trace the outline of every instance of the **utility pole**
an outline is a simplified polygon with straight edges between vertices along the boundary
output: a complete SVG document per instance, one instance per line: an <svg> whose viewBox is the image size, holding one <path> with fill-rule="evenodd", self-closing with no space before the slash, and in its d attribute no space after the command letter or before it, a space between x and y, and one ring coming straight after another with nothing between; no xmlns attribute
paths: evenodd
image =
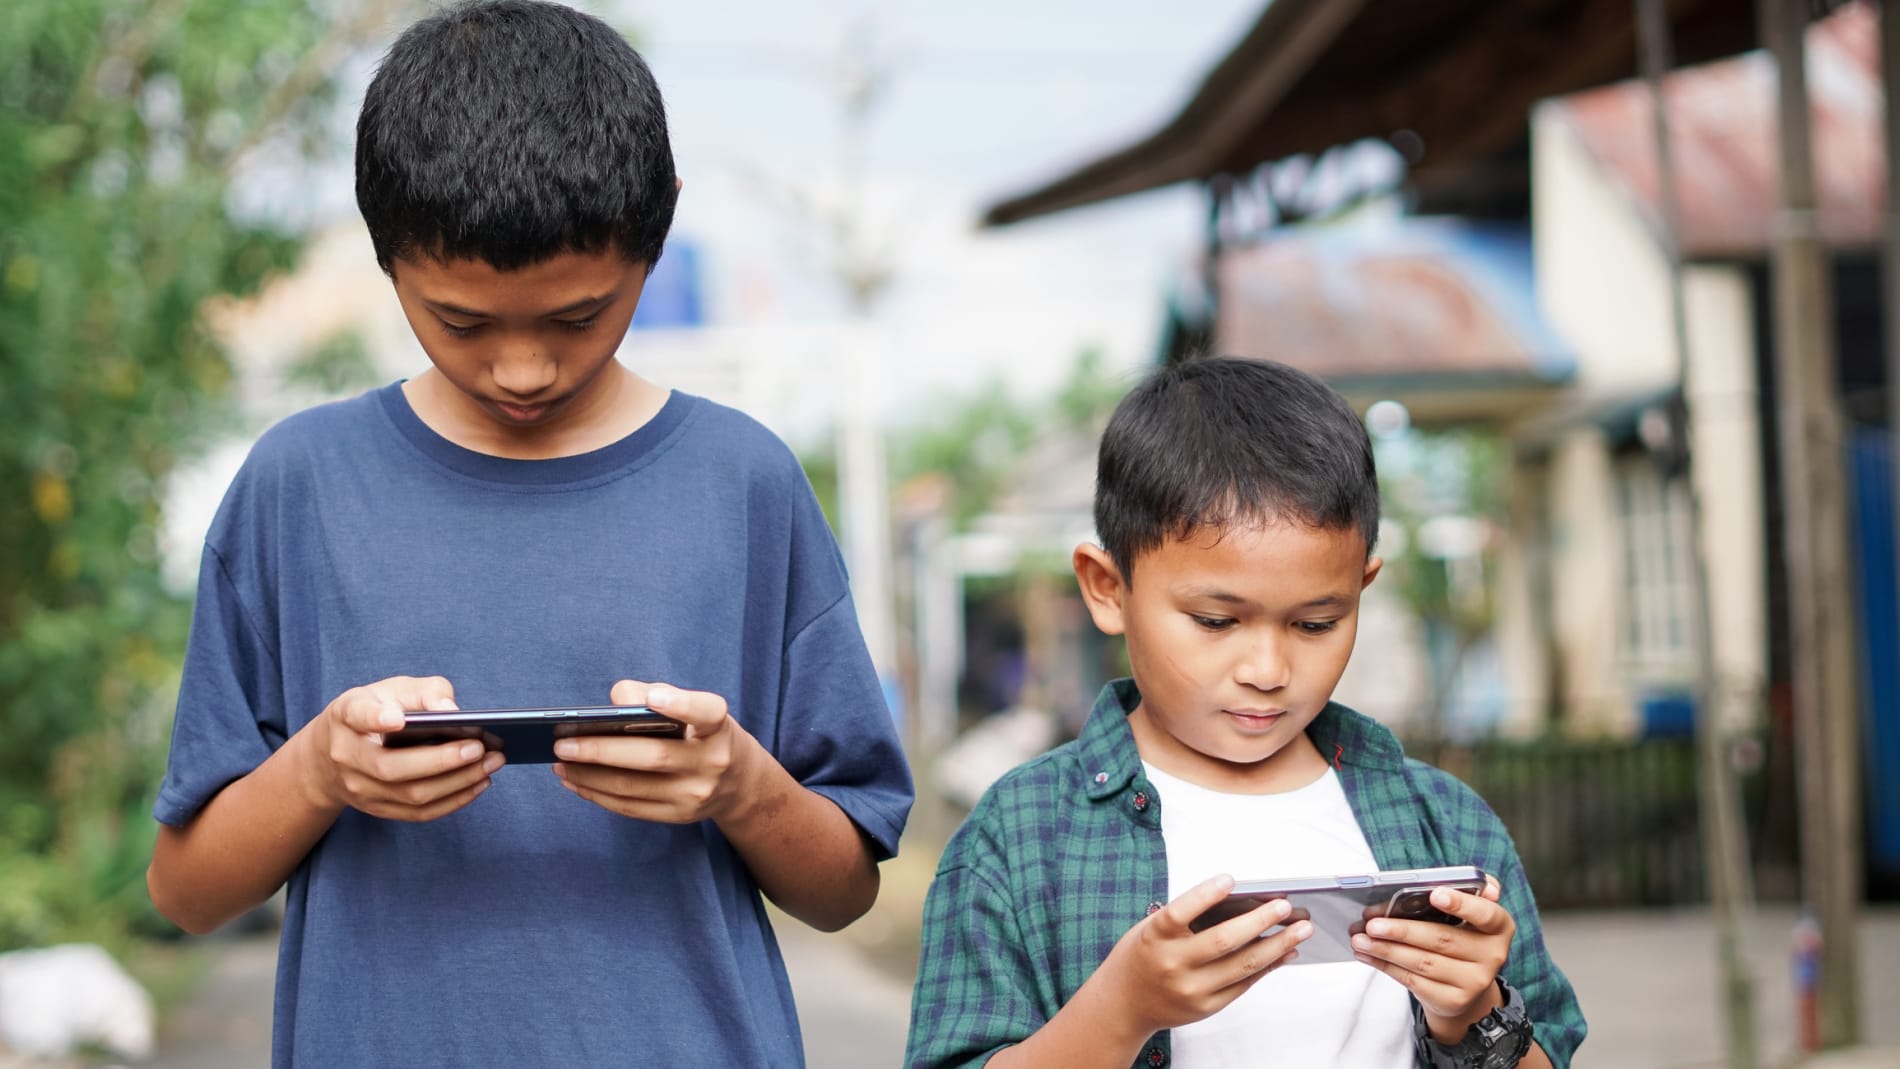
<svg viewBox="0 0 1900 1069"><path fill-rule="evenodd" d="M835 404L834 446L838 472L838 529L861 630L881 680L890 688L898 675L890 532L889 491L882 426L882 361L874 340L874 314L893 277L889 255L872 243L864 209L865 159L870 123L886 96L889 68L875 53L869 18L854 23L830 64L797 67L799 76L827 81L839 105L840 131L831 189L808 189L759 168L729 160L729 167L768 204L799 224L842 296L847 314L831 353Z"/></svg>
<svg viewBox="0 0 1900 1069"><path fill-rule="evenodd" d="M1752 932L1752 889L1729 738L1729 718L1715 660L1706 546L1707 531L1694 472L1693 419L1687 416L1675 432L1683 437L1679 450L1689 461L1665 479L1665 493L1679 493L1686 504L1688 557L1694 600L1697 670L1696 725L1699 797L1705 872L1716 926L1721 1016L1725 1024L1728 1063L1732 1069L1757 1069L1753 981L1743 948L1746 933ZM1677 186L1664 81L1673 61L1670 26L1663 0L1636 0L1641 63L1652 103L1652 134L1657 155L1660 234L1669 280L1673 346L1678 368L1679 392L1687 413L1694 414L1697 399L1689 340Z"/></svg>
<svg viewBox="0 0 1900 1069"><path fill-rule="evenodd" d="M1889 456L1896 502L1900 502L1900 0L1887 0L1880 8L1880 30L1887 181L1887 209L1882 266L1883 292L1882 312L1886 358ZM1896 513L1889 546L1900 547L1900 513ZM1900 656L1900 649L1889 649L1884 656Z"/></svg>
<svg viewBox="0 0 1900 1069"><path fill-rule="evenodd" d="M868 247L863 209L865 157L870 121L884 98L889 75L876 56L869 22L861 21L851 29L837 67L843 122L838 170L839 202L829 219L835 271L847 299L849 323L840 355L837 455L843 551L849 568L859 621L881 681L893 688L897 669L890 530L890 492L882 427L881 361L873 343L873 312L893 277L886 259Z"/></svg>
<svg viewBox="0 0 1900 1069"><path fill-rule="evenodd" d="M1819 227L1804 46L1808 17L1807 0L1759 0L1758 21L1776 61L1781 200L1774 221L1773 280L1777 392L1795 726L1800 793L1803 900L1818 916L1822 940L1818 1000L1821 1043L1827 1047L1851 1045L1861 1039L1857 931L1861 876L1859 733L1860 706L1848 607L1855 603L1848 563L1848 512L1843 425L1838 398L1831 265Z"/></svg>

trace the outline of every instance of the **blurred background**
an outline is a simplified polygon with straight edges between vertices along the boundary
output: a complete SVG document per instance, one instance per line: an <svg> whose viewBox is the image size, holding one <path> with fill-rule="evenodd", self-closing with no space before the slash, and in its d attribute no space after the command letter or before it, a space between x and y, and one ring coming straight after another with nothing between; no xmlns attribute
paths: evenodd
<svg viewBox="0 0 1900 1069"><path fill-rule="evenodd" d="M1066 567L1071 548L1089 538L1094 445L1107 412L1144 371L1202 350L1275 358L1321 374L1365 412L1385 481L1384 578L1369 590L1355 660L1337 694L1479 789L1509 825L1592 1028L1578 1066L1900 1065L1900 673L1890 429L1900 408L1900 231L1890 210L1899 38L1867 0L1177 0L1172 4L594 2L645 54L665 91L683 190L676 227L621 354L644 377L747 409L794 445L844 545L865 630L920 784L919 804L876 911L837 937L780 924L816 1067L899 1063L923 896L941 845L984 788L1007 768L1073 736L1102 682L1123 672L1122 649L1093 630ZM201 537L255 435L289 412L425 368L355 212L350 163L355 112L380 51L430 4L401 0L14 0L0 10L0 880L0 1066L126 1062L215 1067L266 1064L275 916L268 908L205 940L184 940L150 909L143 878ZM127 1012L152 1024L41 1056L6 1022L40 950L97 946L138 985ZM54 998L78 1020L105 983Z"/></svg>

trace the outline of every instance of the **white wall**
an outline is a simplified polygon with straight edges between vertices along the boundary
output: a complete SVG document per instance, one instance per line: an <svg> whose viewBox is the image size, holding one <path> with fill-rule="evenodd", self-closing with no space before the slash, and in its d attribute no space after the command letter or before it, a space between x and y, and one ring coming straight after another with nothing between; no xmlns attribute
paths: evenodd
<svg viewBox="0 0 1900 1069"><path fill-rule="evenodd" d="M1708 267L1691 270L1685 287L1690 340L1690 431L1693 444L1692 479L1701 502L1703 527L1702 547L1708 570L1712 646L1729 725L1738 728L1760 723L1767 679L1766 507L1761 460L1763 445L1755 364L1750 285L1740 268Z"/></svg>
<svg viewBox="0 0 1900 1069"><path fill-rule="evenodd" d="M1632 732L1639 726L1631 682L1619 664L1622 571L1621 538L1610 457L1604 436L1593 427L1567 435L1550 457L1548 506L1551 529L1551 615L1563 686L1561 697L1567 722L1579 731L1618 734Z"/></svg>
<svg viewBox="0 0 1900 1069"><path fill-rule="evenodd" d="M1561 117L1560 109L1546 105L1533 118L1533 232L1539 299L1544 314L1577 354L1578 372L1573 390L1577 411L1667 388L1677 379L1667 272L1660 246L1628 196L1610 181ZM1714 653L1730 717L1739 724L1756 714L1766 669L1764 526L1750 294L1744 273L1728 265L1695 265L1684 276L1691 374L1689 405L1694 456L1691 477L1701 499ZM1554 623L1568 709L1579 727L1623 733L1640 726L1632 700L1647 680L1621 656L1622 534L1607 442L1593 425L1563 431L1553 450L1546 497L1551 522ZM1507 626L1527 627L1534 619L1520 597ZM1519 645L1516 677L1537 669Z"/></svg>

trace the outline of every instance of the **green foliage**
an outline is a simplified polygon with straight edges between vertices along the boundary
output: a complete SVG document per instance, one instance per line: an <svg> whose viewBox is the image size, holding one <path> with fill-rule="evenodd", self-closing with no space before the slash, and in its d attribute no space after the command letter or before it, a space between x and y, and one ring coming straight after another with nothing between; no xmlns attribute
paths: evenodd
<svg viewBox="0 0 1900 1069"><path fill-rule="evenodd" d="M891 464L894 480L899 483L928 472L950 475L953 490L950 511L957 521L963 521L985 508L999 491L1014 461L1034 438L1038 422L1034 408L1014 399L1002 381L993 378L973 393L939 407L932 417L891 441Z"/></svg>
<svg viewBox="0 0 1900 1069"><path fill-rule="evenodd" d="M176 466L232 421L227 399L233 368L201 315L209 297L244 294L290 261L299 241L264 224L235 219L228 205L235 161L269 131L310 132L329 99L321 61L334 53L333 4L315 0L13 0L0 6L0 561L0 931L0 949L89 934L105 939L148 913L142 876L153 830L148 810L161 766L166 718L189 607L159 581L158 534L163 489Z"/></svg>
<svg viewBox="0 0 1900 1069"><path fill-rule="evenodd" d="M1087 429L1108 412L1134 383L1130 377L1106 371L1100 351L1092 348L1081 350L1063 383L1047 398L1024 401L1014 397L1000 379L993 378L968 394L938 403L930 416L912 423L890 440L892 477L896 484L933 472L950 477L953 490L949 513L959 525L990 507L1026 450L1042 435ZM816 485L825 466L819 458L807 466Z"/></svg>
<svg viewBox="0 0 1900 1069"><path fill-rule="evenodd" d="M1495 552L1487 546L1455 573L1453 564L1428 554L1419 534L1428 522L1441 517L1475 521L1501 529L1507 521L1505 495L1510 459L1508 444L1493 432L1466 429L1408 433L1377 443L1383 510L1388 521L1406 532L1401 545L1380 546L1387 565L1380 582L1399 593L1401 600L1427 631L1433 681L1419 716L1428 735L1442 727L1450 689L1468 651L1492 630L1495 618Z"/></svg>
<svg viewBox="0 0 1900 1069"><path fill-rule="evenodd" d="M360 334L352 329L342 331L322 342L294 362L286 369L285 380L287 385L304 388L326 396L342 396L367 389L379 383L379 373Z"/></svg>
<svg viewBox="0 0 1900 1069"><path fill-rule="evenodd" d="M1408 531L1402 551L1387 560L1404 600L1420 618L1447 622L1461 634L1487 632L1493 620L1489 583L1467 591L1454 590L1445 563L1426 554L1417 533L1433 517L1469 518L1502 526L1505 520L1504 491L1509 462L1508 446L1493 433L1471 430L1411 432L1398 442L1382 443L1379 456L1383 507L1386 517Z"/></svg>

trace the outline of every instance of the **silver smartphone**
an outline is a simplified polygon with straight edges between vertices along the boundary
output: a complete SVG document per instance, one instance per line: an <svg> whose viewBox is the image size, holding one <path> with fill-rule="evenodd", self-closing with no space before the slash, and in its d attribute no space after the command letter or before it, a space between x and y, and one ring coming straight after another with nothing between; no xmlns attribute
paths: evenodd
<svg viewBox="0 0 1900 1069"><path fill-rule="evenodd" d="M1288 899L1293 909L1286 921L1269 929L1264 935L1275 935L1286 925L1304 919L1312 921L1315 933L1298 947L1299 954L1292 964L1354 961L1350 937L1364 930L1365 921L1381 917L1460 925L1463 920L1436 908L1430 901L1431 892L1442 886L1473 895L1482 891L1486 882L1483 870L1470 866L1444 867L1331 876L1237 882L1228 896L1190 923L1193 930L1200 931L1277 899Z"/></svg>

